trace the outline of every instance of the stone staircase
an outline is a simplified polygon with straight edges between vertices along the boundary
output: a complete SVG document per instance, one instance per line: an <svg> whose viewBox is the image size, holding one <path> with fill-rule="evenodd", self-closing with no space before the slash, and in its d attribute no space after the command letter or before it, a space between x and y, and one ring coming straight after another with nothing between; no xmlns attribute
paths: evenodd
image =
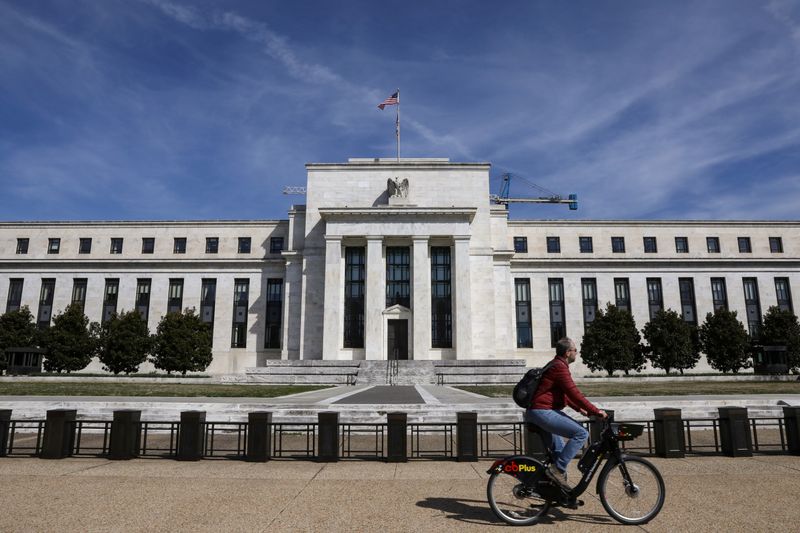
<svg viewBox="0 0 800 533"><path fill-rule="evenodd" d="M433 361L414 361L397 360L393 361L361 361L355 383L357 385L400 385L435 384L434 366Z"/></svg>
<svg viewBox="0 0 800 533"><path fill-rule="evenodd" d="M442 360L433 362L436 376L436 384L441 385L515 385L525 373L526 369L524 360L506 359L497 359L495 360Z"/></svg>

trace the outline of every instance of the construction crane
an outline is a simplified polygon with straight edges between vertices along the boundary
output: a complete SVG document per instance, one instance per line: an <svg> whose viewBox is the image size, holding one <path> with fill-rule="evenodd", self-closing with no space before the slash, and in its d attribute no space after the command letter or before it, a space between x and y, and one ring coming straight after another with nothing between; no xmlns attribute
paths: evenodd
<svg viewBox="0 0 800 533"><path fill-rule="evenodd" d="M494 194L490 195L490 201L502 205L507 205L511 203L540 203L563 204L568 204L570 210L577 210L578 207L577 194L569 194L566 199L561 196L530 181L520 176L507 173L503 175L503 184L499 194ZM509 197L510 191L510 184L512 176L516 180L520 180L526 183L531 187L543 194L542 196L530 198L513 198Z"/></svg>
<svg viewBox="0 0 800 533"><path fill-rule="evenodd" d="M282 191L284 195L306 195L306 187L300 186L284 186L283 191Z"/></svg>

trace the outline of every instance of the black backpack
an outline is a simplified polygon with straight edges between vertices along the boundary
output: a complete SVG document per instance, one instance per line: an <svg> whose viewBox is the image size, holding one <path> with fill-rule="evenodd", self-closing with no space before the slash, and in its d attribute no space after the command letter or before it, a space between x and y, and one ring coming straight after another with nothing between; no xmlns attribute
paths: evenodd
<svg viewBox="0 0 800 533"><path fill-rule="evenodd" d="M520 407L527 409L529 408L540 381L546 371L550 368L554 361L550 361L543 368L533 368L527 371L526 373L513 389L512 396L515 403Z"/></svg>

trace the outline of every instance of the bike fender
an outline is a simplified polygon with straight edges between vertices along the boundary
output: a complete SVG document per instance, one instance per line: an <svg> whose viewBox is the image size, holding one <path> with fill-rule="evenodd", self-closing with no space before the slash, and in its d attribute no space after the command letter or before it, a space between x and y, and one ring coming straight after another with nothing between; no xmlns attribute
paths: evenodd
<svg viewBox="0 0 800 533"><path fill-rule="evenodd" d="M520 456L512 456L501 459L494 462L487 472L489 474L496 473L505 473L514 477L525 483L531 483L538 479L544 472L543 464L539 461L531 457L519 455Z"/></svg>

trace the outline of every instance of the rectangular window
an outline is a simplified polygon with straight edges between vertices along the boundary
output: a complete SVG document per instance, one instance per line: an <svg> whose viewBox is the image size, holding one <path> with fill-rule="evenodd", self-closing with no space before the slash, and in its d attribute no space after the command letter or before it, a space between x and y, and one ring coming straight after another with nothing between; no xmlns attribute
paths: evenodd
<svg viewBox="0 0 800 533"><path fill-rule="evenodd" d="M110 254L121 254L123 249L123 238L111 238L110 243Z"/></svg>
<svg viewBox="0 0 800 533"><path fill-rule="evenodd" d="M648 295L649 315L651 321L659 311L663 310L663 299L661 278L648 278L646 279Z"/></svg>
<svg viewBox="0 0 800 533"><path fill-rule="evenodd" d="M92 246L92 238L79 238L79 254L90 254Z"/></svg>
<svg viewBox="0 0 800 533"><path fill-rule="evenodd" d="M17 238L16 254L27 254L29 245L29 238Z"/></svg>
<svg viewBox="0 0 800 533"><path fill-rule="evenodd" d="M142 238L142 254L153 254L154 250L155 238Z"/></svg>
<svg viewBox="0 0 800 533"><path fill-rule="evenodd" d="M283 294L283 279L268 279L267 284L265 340L265 348L277 349L281 347L281 329Z"/></svg>
<svg viewBox="0 0 800 533"><path fill-rule="evenodd" d="M182 301L184 280L180 278L171 278L169 281L169 286L167 308L167 313L182 313Z"/></svg>
<svg viewBox="0 0 800 533"><path fill-rule="evenodd" d="M187 239L184 237L175 237L174 240L173 254L186 254L186 243Z"/></svg>
<svg viewBox="0 0 800 533"><path fill-rule="evenodd" d="M643 237L644 253L657 253L657 242L656 237Z"/></svg>
<svg viewBox="0 0 800 533"><path fill-rule="evenodd" d="M201 309L200 315L201 321L209 326L213 336L215 312L216 288L216 279L202 279L201 290L201 297L200 301Z"/></svg>
<svg viewBox="0 0 800 533"><path fill-rule="evenodd" d="M270 237L270 254L277 254L282 252L284 248L284 237Z"/></svg>
<svg viewBox="0 0 800 533"><path fill-rule="evenodd" d="M218 252L219 241L218 237L206 237L206 246L205 251L209 254L217 254Z"/></svg>
<svg viewBox="0 0 800 533"><path fill-rule="evenodd" d="M580 253L593 253L593 241L591 236L586 236L584 237L579 237L579 243Z"/></svg>
<svg viewBox="0 0 800 533"><path fill-rule="evenodd" d="M769 237L769 244L771 253L783 253L782 238L780 237Z"/></svg>
<svg viewBox="0 0 800 533"><path fill-rule="evenodd" d="M106 279L105 286L103 304L103 311L101 321L103 323L107 322L116 313L117 307L119 283L119 279L114 278Z"/></svg>
<svg viewBox="0 0 800 533"><path fill-rule="evenodd" d="M37 325L41 328L45 328L49 326L51 317L55 286L55 279L42 279L42 283L40 295L38 315L37 318Z"/></svg>
<svg viewBox="0 0 800 533"><path fill-rule="evenodd" d="M595 318L598 304L597 299L596 278L584 278L581 280L582 288L583 312L585 325L593 322Z"/></svg>
<svg viewBox="0 0 800 533"><path fill-rule="evenodd" d="M791 296L791 292L789 282L789 278L782 277L780 278L775 278L775 282L777 301L778 306L781 310L788 311L793 313L793 308Z"/></svg>
<svg viewBox="0 0 800 533"><path fill-rule="evenodd" d="M432 348L452 348L452 313L451 290L451 247L431 247L431 286L432 308Z"/></svg>
<svg viewBox="0 0 800 533"><path fill-rule="evenodd" d="M410 249L407 247L386 247L386 307L398 304L410 309Z"/></svg>
<svg viewBox="0 0 800 533"><path fill-rule="evenodd" d="M748 330L751 338L755 340L759 337L761 325L761 314L760 301L757 280L756 278L743 278L743 283L746 311L748 323Z"/></svg>
<svg viewBox="0 0 800 533"><path fill-rule="evenodd" d="M517 348L533 348L532 331L531 306L530 289L530 283L529 279L515 279L516 326L517 336Z"/></svg>
<svg viewBox="0 0 800 533"><path fill-rule="evenodd" d="M629 282L628 278L614 278L615 296L615 306L620 309L631 312Z"/></svg>
<svg viewBox="0 0 800 533"><path fill-rule="evenodd" d="M675 241L676 253L689 253L688 239L687 237L675 237Z"/></svg>
<svg viewBox="0 0 800 533"><path fill-rule="evenodd" d="M348 348L360 348L364 347L365 273L365 249L361 247L345 247L345 299L344 330L343 347Z"/></svg>
<svg viewBox="0 0 800 533"><path fill-rule="evenodd" d="M247 324L249 300L249 279L235 279L234 292L232 333L231 348L246 348L246 343Z"/></svg>
<svg viewBox="0 0 800 533"><path fill-rule="evenodd" d="M682 314L683 320L689 324L696 326L697 324L695 298L693 278L679 278L679 286Z"/></svg>
<svg viewBox="0 0 800 533"><path fill-rule="evenodd" d="M614 253L625 253L625 242L624 237L618 236L620 237L611 237L612 251Z"/></svg>
<svg viewBox="0 0 800 533"><path fill-rule="evenodd" d="M707 249L709 253L720 253L720 243L718 237L706 237L707 245Z"/></svg>
<svg viewBox="0 0 800 533"><path fill-rule="evenodd" d="M517 253L527 253L528 249L527 244L527 238L525 237L516 236L514 239L514 251Z"/></svg>
<svg viewBox="0 0 800 533"><path fill-rule="evenodd" d="M238 237L238 253L243 254L249 254L251 251L251 237Z"/></svg>
<svg viewBox="0 0 800 533"><path fill-rule="evenodd" d="M726 283L725 278L711 278L712 299L714 310L723 309L728 310L728 305Z"/></svg>
<svg viewBox="0 0 800 533"><path fill-rule="evenodd" d="M137 279L136 298L135 306L137 311L147 324L149 317L149 308L151 292L151 279L147 278Z"/></svg>
<svg viewBox="0 0 800 533"><path fill-rule="evenodd" d="M559 278L548 278L549 294L550 320L551 332L551 347L555 347L557 341L566 336L564 304L563 279Z"/></svg>
<svg viewBox="0 0 800 533"><path fill-rule="evenodd" d="M48 238L48 254L58 254L60 250L60 238Z"/></svg>
<svg viewBox="0 0 800 533"><path fill-rule="evenodd" d="M549 253L561 253L560 246L560 237L546 237L547 251Z"/></svg>
<svg viewBox="0 0 800 533"><path fill-rule="evenodd" d="M6 312L13 312L19 310L20 306L24 280L20 278L13 278L8 281L10 281L7 301Z"/></svg>
<svg viewBox="0 0 800 533"><path fill-rule="evenodd" d="M87 291L88 280L85 278L75 278L73 281L73 289L72 293L71 304L80 306L81 310L85 308L86 295Z"/></svg>
<svg viewBox="0 0 800 533"><path fill-rule="evenodd" d="M737 242L738 240L738 248L740 253L752 253L751 242L750 237L738 237Z"/></svg>

